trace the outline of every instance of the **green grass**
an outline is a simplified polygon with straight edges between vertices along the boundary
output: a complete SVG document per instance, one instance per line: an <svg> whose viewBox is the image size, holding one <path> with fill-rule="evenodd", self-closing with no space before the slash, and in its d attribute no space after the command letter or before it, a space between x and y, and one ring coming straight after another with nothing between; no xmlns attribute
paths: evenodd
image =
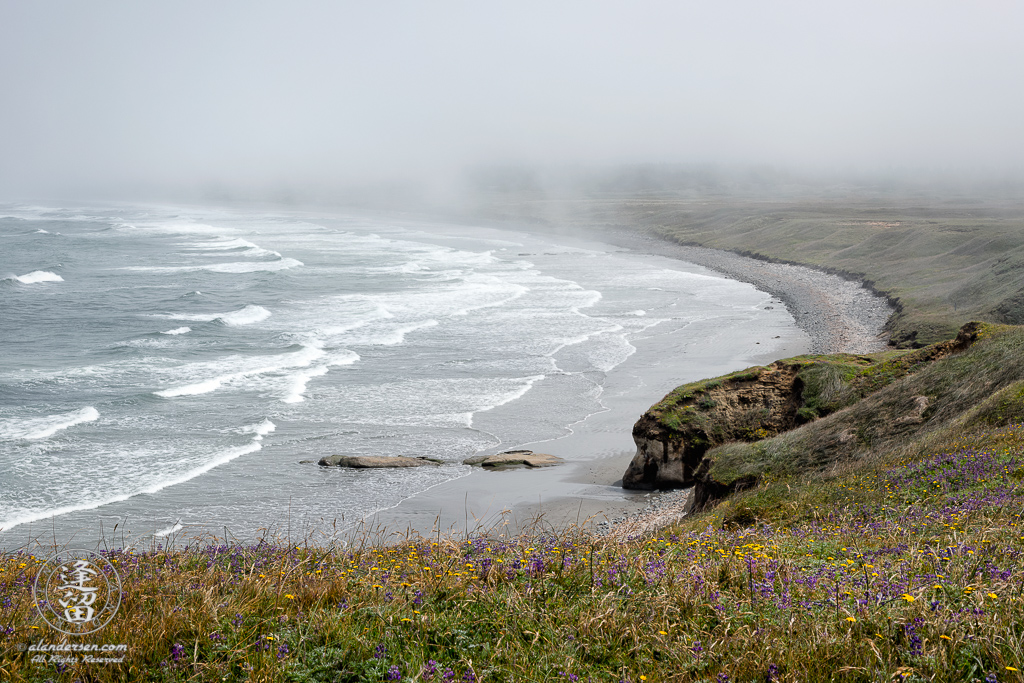
<svg viewBox="0 0 1024 683"><path fill-rule="evenodd" d="M14 645L58 638L42 629L27 589L38 563L30 554L6 554L0 566L0 674L5 680L174 681L631 681L924 681L1019 680L1024 664L1023 594L1024 425L1015 424L938 443L936 450L906 459L881 457L854 470L811 473L769 481L654 536L622 541L596 537L582 529L512 538L493 535L472 540L420 541L352 549L309 548L278 543L244 547L199 545L177 552L111 552L125 584L125 601L116 620L90 642L130 644L125 665L76 665L64 671L31 662Z"/></svg>
<svg viewBox="0 0 1024 683"><path fill-rule="evenodd" d="M369 535L343 547L314 547L277 540L242 547L200 539L185 550L110 551L125 588L122 608L112 623L84 643L129 645L124 664L34 663L25 645L62 640L38 616L31 589L45 549L0 555L0 679L14 681L461 681L638 682L757 681L1017 681L1024 666L1024 363L1024 328L984 326L968 350L934 359L934 349L803 361L802 369L815 368L810 396L830 415L756 443L730 443L708 452L709 464L757 483L657 534L626 540L597 536L586 526L509 536L502 525L469 539L410 539L388 545ZM924 428L884 431L906 402L923 391L934 399ZM827 436L838 428L859 430L843 449ZM702 396L692 388L674 393L670 409ZM723 391L731 379L703 381L700 391ZM848 406L843 396L874 389ZM751 383L765 372L734 373Z"/></svg>
<svg viewBox="0 0 1024 683"><path fill-rule="evenodd" d="M971 320L1024 325L1024 285L1018 277L1024 267L1024 204L1018 200L994 199L968 195L929 195L871 190L829 196L823 190L805 191L802 196L781 196L769 200L752 195L700 192L674 194L671 190L632 193L614 189L586 199L540 199L497 194L481 201L480 215L542 225L552 231L571 231L590 228L639 231L681 244L716 248L765 259L812 266L859 279L891 297L899 309L887 325L891 340L902 347L918 347L953 337L959 327Z"/></svg>
<svg viewBox="0 0 1024 683"><path fill-rule="evenodd" d="M934 360L935 351L944 348L942 344L902 354L885 354L878 362L857 367L846 363L816 371L819 376L837 378L826 397L839 396L830 403L836 412L775 437L750 443L732 442L707 450L703 467L708 479L720 487L766 477L791 475L872 457L881 452L903 453L977 425L996 427L1024 418L1024 396L1020 385L1024 378L1024 327L985 325L978 329L979 339L965 351ZM929 404L918 420L914 403L923 396ZM811 405L823 403L822 393L812 394Z"/></svg>
<svg viewBox="0 0 1024 683"><path fill-rule="evenodd" d="M640 228L677 242L730 250L766 258L816 266L862 278L897 301L902 310L889 322L893 340L903 344L922 345L949 338L962 323L973 319L1012 324L1024 323L1024 288L1017 275L1024 266L1024 210L996 205L966 207L953 205L921 207L902 201L872 203L863 201L837 202L763 203L747 201L702 205L696 202L659 202L651 215L648 201L624 201L612 211Z"/></svg>

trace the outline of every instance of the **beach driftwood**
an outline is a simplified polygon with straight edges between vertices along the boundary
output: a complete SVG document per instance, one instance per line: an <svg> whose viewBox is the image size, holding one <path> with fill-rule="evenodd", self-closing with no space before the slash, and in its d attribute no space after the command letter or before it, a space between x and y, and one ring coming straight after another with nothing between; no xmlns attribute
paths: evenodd
<svg viewBox="0 0 1024 683"><path fill-rule="evenodd" d="M554 466L564 462L562 458L548 454L537 453L527 450L514 450L493 455L475 456L466 459L462 462L467 465L479 466L490 469L503 469L515 467L528 467L532 468Z"/></svg>
<svg viewBox="0 0 1024 683"><path fill-rule="evenodd" d="M361 469L366 468L396 468L409 467L432 466L440 465L442 461L423 457L385 456L356 456L333 455L320 458L318 465L323 466L332 466Z"/></svg>

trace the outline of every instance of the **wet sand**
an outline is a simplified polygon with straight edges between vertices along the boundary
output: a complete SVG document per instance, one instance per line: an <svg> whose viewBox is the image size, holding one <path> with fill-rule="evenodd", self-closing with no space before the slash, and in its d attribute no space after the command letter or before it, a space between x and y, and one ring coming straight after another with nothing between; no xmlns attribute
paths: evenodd
<svg viewBox="0 0 1024 683"><path fill-rule="evenodd" d="M368 526L401 535L413 534L518 533L533 529L559 529L578 524L597 532L624 537L642 534L679 518L686 509L688 492L640 492L621 489L621 478L634 453L631 432L633 424L647 408L679 384L803 353L870 352L886 347L881 328L892 311L885 301L854 282L809 268L765 262L722 251L677 245L625 232L600 236L603 243L635 252L677 259L696 265L695 271L721 275L752 284L778 298L796 320L784 329L756 330L752 336L763 340L762 351L752 346L739 350L726 348L733 340L720 340L723 358L715 358L714 339L708 340L708 348L664 353L650 366L624 364L610 372L605 392L615 395L617 382L627 375L637 380L630 395L574 426L572 435L549 442L516 445L566 458L569 462L559 467L492 472L475 470L467 476L435 487L365 521ZM667 364L689 365L680 372L667 372ZM703 359L694 367L695 355ZM669 375L677 379L666 384Z"/></svg>

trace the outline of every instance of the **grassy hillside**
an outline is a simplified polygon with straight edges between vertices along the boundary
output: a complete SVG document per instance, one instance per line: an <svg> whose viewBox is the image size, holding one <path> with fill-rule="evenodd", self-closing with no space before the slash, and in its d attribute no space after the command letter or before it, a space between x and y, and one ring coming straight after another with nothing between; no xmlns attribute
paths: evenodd
<svg viewBox="0 0 1024 683"><path fill-rule="evenodd" d="M950 338L969 319L1008 324L1024 324L1024 284L1019 275L1024 267L1024 202L1019 200L927 195L852 193L838 198L822 198L823 191L805 193L799 198L762 199L695 192L684 198L665 191L643 193L600 194L599 198L572 200L493 196L480 203L479 215L544 225L551 231L592 228L636 230L684 244L723 249L768 259L809 265L858 277L891 296L901 311L888 324L892 340L902 346L920 346Z"/></svg>
<svg viewBox="0 0 1024 683"><path fill-rule="evenodd" d="M1024 328L981 326L969 349L922 361L928 351L896 352L871 360L852 357L802 366L823 381L805 384L828 415L761 442L707 450L716 468L732 457L732 467L756 467L757 483L654 537L617 541L576 529L507 538L502 527L475 539L414 539L393 545L366 542L341 549L280 542L243 546L197 545L185 551L109 552L124 582L125 598L118 618L89 642L130 645L124 664L34 663L18 644L61 640L38 619L30 592L40 560L26 552L0 558L0 675L4 680L303 681L717 681L1017 681L1024 666L1024 381ZM816 449L826 430L848 425L872 434L879 421L898 421L902 399L924 392L935 411L882 438L826 441L832 451ZM661 407L666 414L688 401L679 393ZM785 443L757 452L757 444Z"/></svg>
<svg viewBox="0 0 1024 683"><path fill-rule="evenodd" d="M950 337L964 321L975 319L1014 324L1024 323L1024 284L1018 276L1024 266L1024 213L997 206L965 206L859 205L838 207L825 202L792 206L764 204L716 207L680 205L674 202L633 201L622 204L621 214L646 229L673 240L817 266L861 276L898 301L903 311L891 324L892 337L899 342L931 343Z"/></svg>
<svg viewBox="0 0 1024 683"><path fill-rule="evenodd" d="M942 345L893 356L882 362L859 369L827 364L817 366L832 373L833 382L828 394L831 405L828 416L770 438L754 442L732 442L707 451L698 476L721 490L727 490L740 480L753 482L867 460L887 454L915 452L935 440L948 441L953 434L978 432L1016 420L1024 420L1024 361L1024 327L983 325L972 332L978 339L965 350L922 363L905 363ZM902 367L902 378L864 385L866 379L893 375L884 369ZM822 391L812 384L816 391L810 398L817 404ZM860 398L865 386L877 388Z"/></svg>
<svg viewBox="0 0 1024 683"><path fill-rule="evenodd" d="M126 593L119 618L89 642L130 644L124 664L33 664L16 644L60 640L42 631L28 591L38 562L30 555L6 556L0 563L0 678L12 681L551 681L659 682L664 681L1019 681L1024 667L1024 531L1021 527L1024 425L1014 423L998 429L937 442L917 456L884 457L856 470L791 476L738 496L655 537L619 543L577 532L510 539L497 535L468 542L450 539L348 549L318 549L281 543L141 553L116 551L109 554L121 573Z"/></svg>

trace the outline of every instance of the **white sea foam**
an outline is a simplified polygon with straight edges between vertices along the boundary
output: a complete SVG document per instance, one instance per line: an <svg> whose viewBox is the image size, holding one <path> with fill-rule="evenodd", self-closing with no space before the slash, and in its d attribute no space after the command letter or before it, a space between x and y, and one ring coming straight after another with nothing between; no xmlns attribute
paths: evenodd
<svg viewBox="0 0 1024 683"><path fill-rule="evenodd" d="M314 346L305 346L301 351L254 359L242 359L231 357L220 362L197 364L183 368L183 374L198 374L214 372L232 366L249 365L243 369L218 375L185 385L152 392L157 396L165 398L206 394L216 391L226 384L247 378L279 372L286 369L307 367L326 354L323 350Z"/></svg>
<svg viewBox="0 0 1024 683"><path fill-rule="evenodd" d="M554 348L543 355L551 357L567 347L573 346L584 343L597 336L602 334L619 332L625 329L619 325L596 330L575 337L556 340Z"/></svg>
<svg viewBox="0 0 1024 683"><path fill-rule="evenodd" d="M235 238L206 242L189 243L184 246L194 251L207 252L206 256L219 256L221 252L230 251L244 256L257 257L266 257L283 258L279 252L265 249L254 243L240 238Z"/></svg>
<svg viewBox="0 0 1024 683"><path fill-rule="evenodd" d="M262 306L254 305L248 305L239 310L219 315L214 319L219 319L227 325L232 326L242 326L252 324L266 319L271 316L271 312Z"/></svg>
<svg viewBox="0 0 1024 683"><path fill-rule="evenodd" d="M586 355L591 365L601 372L608 373L627 359L636 352L636 348L626 339L625 335L612 333L613 334L602 334L602 343L593 348L587 349Z"/></svg>
<svg viewBox="0 0 1024 683"><path fill-rule="evenodd" d="M178 335L185 334L191 331L190 327L185 326L183 327L176 328L162 332L160 334L169 335Z"/></svg>
<svg viewBox="0 0 1024 683"><path fill-rule="evenodd" d="M348 344L359 345L396 346L404 343L406 337L409 333L439 325L438 321L434 319L429 319L408 324L393 326L376 326L369 328L361 326L352 330L355 334L350 335L347 340Z"/></svg>
<svg viewBox="0 0 1024 683"><path fill-rule="evenodd" d="M227 250L243 248L259 248L257 245L247 240L239 238L227 238L210 242L189 243L185 246L195 249L216 251L219 250Z"/></svg>
<svg viewBox="0 0 1024 683"><path fill-rule="evenodd" d="M231 274L237 274L262 271L273 272L304 266L302 262L292 258L282 258L278 260L267 261L237 262L187 266L130 266L121 268L121 270L161 273L173 273L203 271Z"/></svg>
<svg viewBox="0 0 1024 683"><path fill-rule="evenodd" d="M100 413L93 407L89 406L80 410L43 417L33 418L0 420L0 440L31 440L46 439L60 431L78 424L94 421L98 419Z"/></svg>
<svg viewBox="0 0 1024 683"><path fill-rule="evenodd" d="M180 522L176 522L175 524L162 530L153 533L153 536L157 538L162 538L170 535L184 528Z"/></svg>
<svg viewBox="0 0 1024 683"><path fill-rule="evenodd" d="M328 362L294 374L291 379L287 394L281 400L286 403L298 403L306 400L304 395L308 382L315 377L322 376L328 373L331 367L349 365L361 360L359 355L347 350L344 354L340 354L332 358Z"/></svg>
<svg viewBox="0 0 1024 683"><path fill-rule="evenodd" d="M479 406L470 415L467 426L472 428L472 419L474 414L480 412L486 412L507 404L521 398L530 391L535 383L546 378L546 375L536 375L519 379L524 383L522 385L502 395L491 400L487 405Z"/></svg>
<svg viewBox="0 0 1024 683"><path fill-rule="evenodd" d="M418 262L414 261L410 261L399 265L391 266L371 267L365 268L366 272L373 273L417 273L422 272L426 269Z"/></svg>
<svg viewBox="0 0 1024 683"><path fill-rule="evenodd" d="M286 403L297 403L305 400L304 394L306 390L308 382L315 377L325 375L330 369L325 365L321 365L295 374L292 378L291 385L286 396L281 400Z"/></svg>
<svg viewBox="0 0 1024 683"><path fill-rule="evenodd" d="M226 376L171 389L163 390L154 392L155 395L166 398L171 398L180 396L197 395L213 392L220 388L224 382L237 376L227 375Z"/></svg>
<svg viewBox="0 0 1024 683"><path fill-rule="evenodd" d="M586 294L586 299L580 304L573 308L578 312L580 309L593 307L602 300L603 296L600 291L586 290L580 293Z"/></svg>
<svg viewBox="0 0 1024 683"><path fill-rule="evenodd" d="M70 513L93 509L127 500L138 495L152 494L169 487L189 481L217 467L244 455L261 450L263 436L275 430L276 426L266 419L259 423L243 427L242 431L255 434L250 442L244 445L228 448L215 454L206 462L181 473L139 487L138 489L109 496L96 498L82 503L67 505L45 510L23 510L11 517L0 521L0 530L5 531L17 526Z"/></svg>
<svg viewBox="0 0 1024 683"><path fill-rule="evenodd" d="M264 420L259 423L248 425L241 428L241 433L253 433L254 435L253 439L256 441L261 441L264 436L276 430L276 425L270 420L265 418Z"/></svg>
<svg viewBox="0 0 1024 683"><path fill-rule="evenodd" d="M14 276L6 279L12 279L24 284L34 284L46 282L64 282L61 276L49 271L36 270L21 276Z"/></svg>
<svg viewBox="0 0 1024 683"><path fill-rule="evenodd" d="M220 227L197 223L171 221L167 222L135 225L122 223L121 227L168 234L191 234L220 236L237 232L235 228Z"/></svg>
<svg viewBox="0 0 1024 683"><path fill-rule="evenodd" d="M514 291L508 296L492 301L487 301L482 303L471 305L461 308L450 315L457 316L464 316L471 312L483 309L503 306L522 297L530 291L530 288L520 285L513 285Z"/></svg>
<svg viewBox="0 0 1024 683"><path fill-rule="evenodd" d="M223 313L201 314L174 313L168 314L154 314L153 317L175 320L206 322L219 321L229 326L240 326L252 324L266 319L271 316L271 312L262 306L256 305L248 305L239 310ZM172 331L165 334L181 333ZM189 328L176 328L189 331Z"/></svg>
<svg viewBox="0 0 1024 683"><path fill-rule="evenodd" d="M641 309L636 310L632 311L622 314L624 315L641 317L639 316L646 316L647 312Z"/></svg>

